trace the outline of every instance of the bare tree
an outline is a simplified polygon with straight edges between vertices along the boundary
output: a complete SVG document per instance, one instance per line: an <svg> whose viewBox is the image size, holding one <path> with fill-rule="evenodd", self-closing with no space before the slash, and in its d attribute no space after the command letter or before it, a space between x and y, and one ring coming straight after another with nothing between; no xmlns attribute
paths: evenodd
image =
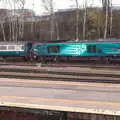
<svg viewBox="0 0 120 120"><path fill-rule="evenodd" d="M106 13L106 9L110 7L110 0L102 0L103 9Z"/></svg>
<svg viewBox="0 0 120 120"><path fill-rule="evenodd" d="M4 28L5 18L7 18L7 16L6 16L8 14L4 15L4 21L2 23L0 23L2 29L3 39L4 39L4 42L6 40L6 36L5 36L5 30L4 30L5 28ZM6 7L6 5L8 5L9 2L9 0L2 0L0 1L4 5L4 9ZM10 29L10 36L9 37L11 39L12 30ZM11 28L11 26L8 27ZM10 4L10 5L12 5ZM8 16L9 17L9 16ZM3 18L3 17L2 17ZM9 19L9 18L8 18Z"/></svg>
<svg viewBox="0 0 120 120"><path fill-rule="evenodd" d="M110 4L111 9L110 22L110 36L112 36L112 32L113 22L113 13L112 4L112 0L109 2L111 2L111 6Z"/></svg>
<svg viewBox="0 0 120 120"><path fill-rule="evenodd" d="M23 14L24 12L25 0L19 0L19 9L21 9L21 13L18 21L18 36L19 38L23 38L24 30L24 15Z"/></svg>
<svg viewBox="0 0 120 120"><path fill-rule="evenodd" d="M85 40L86 30L86 22L87 10L87 0L85 0L84 9L84 15L83 28L83 40Z"/></svg>
<svg viewBox="0 0 120 120"><path fill-rule="evenodd" d="M76 26L75 30L76 28L76 33L75 37L77 38L75 38L77 42L79 39L79 4L78 0L71 0L69 1L74 1L75 3L76 15L76 24L75 22Z"/></svg>
<svg viewBox="0 0 120 120"><path fill-rule="evenodd" d="M12 14L13 13L9 13L8 17L9 25L9 41L13 40L12 39L12 16L11 18ZM11 9L12 9L12 5L10 1L11 0L6 0L6 4L9 4Z"/></svg>
<svg viewBox="0 0 120 120"><path fill-rule="evenodd" d="M56 32L57 40L59 40L60 39L59 32L58 19L58 15L55 15L55 20ZM59 14L59 13L58 12L58 14Z"/></svg>
<svg viewBox="0 0 120 120"><path fill-rule="evenodd" d="M15 16L15 14L17 7L18 3L19 5L19 0L14 0L14 4L13 2L14 6L14 11L13 9L14 13L15 20L13 21L14 25L14 39L12 40L17 41L18 41L18 18L19 17Z"/></svg>
<svg viewBox="0 0 120 120"><path fill-rule="evenodd" d="M53 9L54 11L53 4L53 0L50 0L50 21L51 25L50 23L51 27L51 33L50 31L51 41L53 39L54 31L54 13Z"/></svg>
<svg viewBox="0 0 120 120"><path fill-rule="evenodd" d="M103 10L103 11L105 14L105 24L104 35L104 39L106 39L108 35L110 36L111 36L112 32L112 13L113 15L112 10L112 0L102 0ZM108 34L108 33L109 33L109 34Z"/></svg>
<svg viewBox="0 0 120 120"><path fill-rule="evenodd" d="M42 0L43 5L45 9L50 15L50 39L53 40L54 30L54 11L53 4L53 0Z"/></svg>
<svg viewBox="0 0 120 120"><path fill-rule="evenodd" d="M75 0L76 6L76 41L80 40L79 39L79 5L78 0Z"/></svg>
<svg viewBox="0 0 120 120"><path fill-rule="evenodd" d="M15 10L15 0L11 1L12 0L6 0L6 5L10 5L9 6L11 10L11 11L8 16L9 22L10 36L9 40L10 39L11 40L15 40L15 16L14 18Z"/></svg>
<svg viewBox="0 0 120 120"><path fill-rule="evenodd" d="M6 16L6 12L2 11L1 18L0 16L0 21L1 31L3 36L3 40L6 41L5 30L5 22ZM7 2L5 1L0 1L1 2Z"/></svg>
<svg viewBox="0 0 120 120"><path fill-rule="evenodd" d="M105 11L106 9L105 13L106 11L105 23L104 35L104 39L108 38L107 37L108 25L108 0L104 0L107 1L105 3L106 5L105 8L106 6Z"/></svg>
<svg viewBox="0 0 120 120"><path fill-rule="evenodd" d="M13 0L13 10L11 11L13 15L12 16L12 39L14 42L15 38L15 0Z"/></svg>
<svg viewBox="0 0 120 120"><path fill-rule="evenodd" d="M32 16L32 20L31 27L31 34L33 34L34 24L34 16ZM32 8L34 11L34 4L35 6L34 2L36 1L33 0Z"/></svg>
<svg viewBox="0 0 120 120"><path fill-rule="evenodd" d="M6 38L4 28L4 23L1 22L0 25L1 23L1 27L3 36L3 40L6 41Z"/></svg>
<svg viewBox="0 0 120 120"><path fill-rule="evenodd" d="M22 11L23 8L24 10L24 7L23 7L25 3L25 0L4 0L6 1L6 5L8 5L11 10L9 13L8 17L9 23L9 39L10 41L13 40L17 41L18 40L18 36L21 36L22 34L23 25L22 21L23 21L21 16L17 16L15 15L16 11L16 9L18 9Z"/></svg>

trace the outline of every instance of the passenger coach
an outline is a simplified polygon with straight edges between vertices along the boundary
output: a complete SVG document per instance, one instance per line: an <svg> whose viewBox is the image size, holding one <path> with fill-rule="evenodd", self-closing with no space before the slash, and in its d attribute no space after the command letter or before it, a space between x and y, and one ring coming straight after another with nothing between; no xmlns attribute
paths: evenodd
<svg viewBox="0 0 120 120"><path fill-rule="evenodd" d="M28 42L0 42L0 57L4 58L5 59L8 57L22 57L26 60L29 59L30 55L30 51L32 46L32 43Z"/></svg>

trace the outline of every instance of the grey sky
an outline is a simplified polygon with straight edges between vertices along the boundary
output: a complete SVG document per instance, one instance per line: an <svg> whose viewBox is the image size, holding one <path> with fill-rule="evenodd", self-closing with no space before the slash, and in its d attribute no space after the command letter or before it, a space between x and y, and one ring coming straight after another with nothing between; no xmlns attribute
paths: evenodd
<svg viewBox="0 0 120 120"><path fill-rule="evenodd" d="M54 5L55 9L63 9L73 7L75 6L75 0L52 0L54 1ZM42 8L41 0L34 0L34 10L35 10L37 14L42 14L44 11L43 6ZM92 5L91 4L94 6L101 6L101 2L100 1L102 0L88 0L88 5ZM26 7L28 7L29 9L29 7L33 8L33 4L32 6L33 2L33 0L26 0ZM113 4L116 5L120 5L120 0L113 0ZM79 5L82 6L83 5L85 0L79 0Z"/></svg>
<svg viewBox="0 0 120 120"><path fill-rule="evenodd" d="M32 9L38 14L43 14L45 11L41 2L41 0L26 0L25 8ZM55 9L63 9L73 7L75 7L75 0L52 0L54 1L54 5ZM0 7L3 8L10 8L8 9L13 8L13 7L14 6L9 4L12 3L13 0L7 0L7 1L10 1L6 3L6 1L6 0L3 1L5 1L5 2L0 2ZM97 6L101 6L100 0L88 0L88 6L90 5ZM120 0L113 0L113 5L120 5ZM83 6L85 0L79 0L79 5L82 6ZM16 8L20 8L21 7L16 4ZM34 2L34 6L33 4Z"/></svg>

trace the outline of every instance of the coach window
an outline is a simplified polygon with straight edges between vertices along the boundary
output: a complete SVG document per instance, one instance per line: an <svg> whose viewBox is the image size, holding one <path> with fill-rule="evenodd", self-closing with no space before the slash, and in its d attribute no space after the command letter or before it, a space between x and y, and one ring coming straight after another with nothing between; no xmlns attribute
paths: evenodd
<svg viewBox="0 0 120 120"><path fill-rule="evenodd" d="M21 49L24 50L24 45L23 46L22 44Z"/></svg>
<svg viewBox="0 0 120 120"><path fill-rule="evenodd" d="M7 46L0 46L0 50L6 50L7 48Z"/></svg>
<svg viewBox="0 0 120 120"><path fill-rule="evenodd" d="M19 51L20 49L20 51L24 49L23 45L17 45L16 44L15 49Z"/></svg>
<svg viewBox="0 0 120 120"><path fill-rule="evenodd" d="M48 53L59 53L60 49L60 47L58 46L48 46Z"/></svg>
<svg viewBox="0 0 120 120"><path fill-rule="evenodd" d="M14 50L15 48L15 46L11 45L12 46L8 46L8 50Z"/></svg>

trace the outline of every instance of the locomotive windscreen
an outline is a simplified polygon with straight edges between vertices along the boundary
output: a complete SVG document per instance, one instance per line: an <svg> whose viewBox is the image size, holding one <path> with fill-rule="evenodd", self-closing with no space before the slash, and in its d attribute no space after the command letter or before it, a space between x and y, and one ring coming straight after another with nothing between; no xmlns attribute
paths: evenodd
<svg viewBox="0 0 120 120"><path fill-rule="evenodd" d="M48 46L48 53L59 53L60 51L60 47L58 46Z"/></svg>

